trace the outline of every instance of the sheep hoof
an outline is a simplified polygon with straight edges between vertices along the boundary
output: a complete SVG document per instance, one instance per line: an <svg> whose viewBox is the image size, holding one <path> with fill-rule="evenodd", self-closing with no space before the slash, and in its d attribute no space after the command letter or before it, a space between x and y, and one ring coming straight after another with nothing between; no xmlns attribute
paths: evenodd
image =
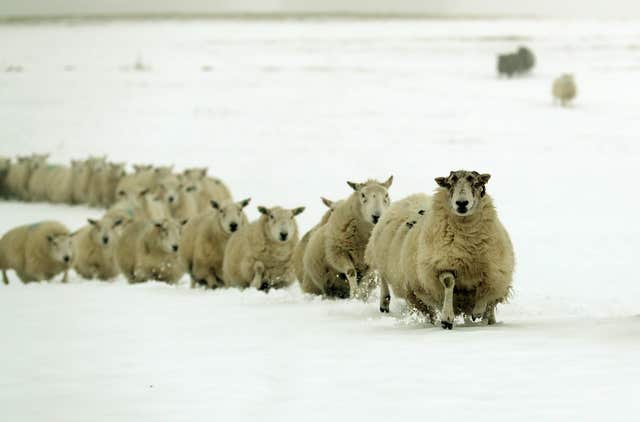
<svg viewBox="0 0 640 422"><path fill-rule="evenodd" d="M445 329L451 330L453 328L453 324L452 322L442 321L441 324L442 324L442 328Z"/></svg>
<svg viewBox="0 0 640 422"><path fill-rule="evenodd" d="M270 286L268 282L264 281L262 283L259 288L260 291L265 291L263 292L268 293L270 289Z"/></svg>
<svg viewBox="0 0 640 422"><path fill-rule="evenodd" d="M389 308L387 307L380 306L380 312L383 313L389 313Z"/></svg>

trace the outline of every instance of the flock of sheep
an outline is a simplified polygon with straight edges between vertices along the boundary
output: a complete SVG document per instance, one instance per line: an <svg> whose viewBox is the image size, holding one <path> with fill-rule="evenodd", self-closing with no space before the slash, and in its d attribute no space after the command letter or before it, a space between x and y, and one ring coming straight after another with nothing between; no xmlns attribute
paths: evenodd
<svg viewBox="0 0 640 422"><path fill-rule="evenodd" d="M528 73L534 66L536 61L534 55L531 50L524 46L520 46L516 52L501 54L497 56L497 69L499 76L504 75L510 78L516 75L520 75ZM577 88L573 75L565 73L554 80L552 86L552 95L554 102L558 102L564 107L577 96Z"/></svg>
<svg viewBox="0 0 640 422"><path fill-rule="evenodd" d="M328 209L320 221L299 240L296 218L306 208L258 207L260 218L249 223L243 209L249 205L250 199L234 202L229 190L221 180L207 176L207 168L191 168L177 174L169 167L133 166L133 173L127 173L124 164L109 163L103 156L72 162L70 167L48 164L46 155L33 154L12 160L0 158L0 193L5 197L23 200L103 206L107 209L100 220L89 219L87 225L73 232L55 221L38 222L12 229L0 239L0 264L4 283L8 284L7 270L13 269L23 282L49 280L62 272L64 282L71 268L83 278L109 280L121 274L132 284L154 279L176 284L186 272L191 276L191 286L252 288L264 290L289 286L297 280L304 292L331 298L366 298L375 286L380 285L380 312L389 312L391 295L405 299L409 307L435 321L438 315L443 328L451 329L456 316L495 323L495 306L508 300L514 267L514 253L508 234L500 222L486 187L491 175L461 170L435 179L438 186L433 196L419 193L391 204L389 192L394 177L382 182L371 180L361 183L347 182L352 192L345 198L337 201L323 200Z"/></svg>

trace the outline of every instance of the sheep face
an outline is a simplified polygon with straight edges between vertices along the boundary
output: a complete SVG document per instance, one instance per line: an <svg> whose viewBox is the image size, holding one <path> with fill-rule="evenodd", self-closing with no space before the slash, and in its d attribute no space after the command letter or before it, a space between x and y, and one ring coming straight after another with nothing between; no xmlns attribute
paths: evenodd
<svg viewBox="0 0 640 422"><path fill-rule="evenodd" d="M113 244L113 240L116 236L118 230L123 226L123 219L114 219L104 218L100 221L88 219L89 224L92 225L92 229L90 233L91 238L94 244L100 245L105 248L106 248Z"/></svg>
<svg viewBox="0 0 640 422"><path fill-rule="evenodd" d="M48 154L32 154L32 156L31 157L27 159L27 161L30 171L34 171L46 164L46 162L48 158Z"/></svg>
<svg viewBox="0 0 640 422"><path fill-rule="evenodd" d="M181 234L182 224L168 219L154 222L153 230L157 233L155 237L156 241L156 245L159 249L168 254L174 254L178 252Z"/></svg>
<svg viewBox="0 0 640 422"><path fill-rule="evenodd" d="M218 211L220 216L219 220L222 230L229 235L241 228L246 220L243 209L249 204L251 199L249 198L237 203L226 201L219 203L213 200L211 202L212 207Z"/></svg>
<svg viewBox="0 0 640 422"><path fill-rule="evenodd" d="M47 243L49 250L49 255L53 260L66 265L70 265L73 259L73 250L71 236L67 234L62 234L58 235L47 235Z"/></svg>
<svg viewBox="0 0 640 422"><path fill-rule="evenodd" d="M394 180L392 175L387 181L380 183L376 181L369 181L365 183L346 182L357 192L358 196L361 214L363 219L368 222L375 225L382 216L384 212L390 205L390 200L388 190Z"/></svg>
<svg viewBox="0 0 640 422"><path fill-rule="evenodd" d="M161 183L159 187L159 197L165 201L169 206L175 206L179 204L182 198L183 190L183 186L175 180L170 180Z"/></svg>
<svg viewBox="0 0 640 422"><path fill-rule="evenodd" d="M258 207L259 212L266 217L266 227L267 235L273 242L286 242L295 237L297 233L297 225L294 217L304 212L305 207L300 207L292 209L284 209L280 207L274 207L269 209L265 207Z"/></svg>
<svg viewBox="0 0 640 422"><path fill-rule="evenodd" d="M449 203L451 210L455 215L464 217L472 215L477 209L480 201L484 196L486 192L485 186L491 176L488 174L480 174L475 171L470 171L461 170L457 171L452 171L448 177L439 177L435 179L436 183L441 187L448 190L449 196Z"/></svg>

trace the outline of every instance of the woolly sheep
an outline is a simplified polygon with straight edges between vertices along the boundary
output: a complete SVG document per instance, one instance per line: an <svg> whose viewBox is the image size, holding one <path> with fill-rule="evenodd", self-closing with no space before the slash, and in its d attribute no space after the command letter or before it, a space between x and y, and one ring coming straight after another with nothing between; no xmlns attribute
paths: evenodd
<svg viewBox="0 0 640 422"><path fill-rule="evenodd" d="M91 169L89 164L87 161L79 160L71 160L72 184L71 202L76 204L87 203L88 195L87 193L90 180Z"/></svg>
<svg viewBox="0 0 640 422"><path fill-rule="evenodd" d="M184 268L179 251L181 225L173 220L166 219L157 221L133 221L125 226L116 244L116 260L123 275L128 279L129 283L136 283L152 280L164 281L171 284L177 283L184 273Z"/></svg>
<svg viewBox="0 0 640 422"><path fill-rule="evenodd" d="M529 71L534 67L535 63L535 56L531 50L524 46L520 46L517 51L516 55L517 54L519 58L520 67L519 69L520 73L525 73Z"/></svg>
<svg viewBox="0 0 640 422"><path fill-rule="evenodd" d="M87 165L89 169L88 189L87 196L87 203L91 206L95 207L103 205L102 197L103 187L103 183L108 166L105 157L90 157L87 161Z"/></svg>
<svg viewBox="0 0 640 422"><path fill-rule="evenodd" d="M390 299L389 290L390 285L395 296L403 297L427 314L432 317L435 309L441 308L440 317L443 328L451 329L456 315L468 316L485 319L489 325L495 323L495 306L506 301L510 292L514 267L514 257L513 248L507 232L498 219L492 200L486 193L486 185L491 175L461 170L453 172L447 177L435 178L439 186L424 214L405 235L401 243L386 250L385 239L380 237L368 247L368 262L380 275L381 311L388 312ZM401 219L403 212L409 219L416 210L408 207L401 210L401 200L387 216ZM387 224L386 217L380 223Z"/></svg>
<svg viewBox="0 0 640 422"><path fill-rule="evenodd" d="M97 278L101 280L108 280L113 278L119 274L119 269L115 257L114 250L114 246L120 230L123 226L124 220L119 218L114 220L112 217L107 216L98 221L91 219L87 220L89 224L81 229L73 235L73 242L75 254L73 266L74 270L82 277L88 279Z"/></svg>
<svg viewBox="0 0 640 422"><path fill-rule="evenodd" d="M341 201L335 202L325 198L321 198L323 204L329 208L322 217L320 222L309 230L300 240L295 247L292 259L292 263L296 277L301 286L302 290L308 293L320 294L321 293L312 282L308 281L305 283L304 261L303 260L306 248L313 233L320 227L326 224L334 209Z"/></svg>
<svg viewBox="0 0 640 422"><path fill-rule="evenodd" d="M577 89L576 84L574 80L573 75L569 74L564 74L554 80L552 88L552 94L555 101L559 101L562 107L567 105L570 101L574 99L577 94Z"/></svg>
<svg viewBox="0 0 640 422"><path fill-rule="evenodd" d="M261 214L259 219L243 227L228 240L224 255L223 266L223 278L226 285L244 288L251 286L258 289L267 291L271 288L285 287L291 284L295 278L291 264L291 257L295 246L298 240L298 230L295 217L304 211L304 207L289 209L278 207L268 208L261 206L257 208Z"/></svg>
<svg viewBox="0 0 640 422"><path fill-rule="evenodd" d="M217 178L207 176L207 167L203 168L188 168L183 171L182 176L184 180L194 186L199 195L198 202L198 209L201 211L208 209L210 201L214 200L220 203L226 200L232 200L232 196L229 190L223 182Z"/></svg>
<svg viewBox="0 0 640 422"><path fill-rule="evenodd" d="M519 71L520 63L520 57L516 54L510 53L508 54L504 54L498 55L497 64L497 70L500 75L506 75L507 77L511 77Z"/></svg>
<svg viewBox="0 0 640 422"><path fill-rule="evenodd" d="M48 178L46 185L45 199L53 203L72 203L73 185L73 172L71 168L64 166L56 166L49 171Z"/></svg>
<svg viewBox="0 0 640 422"><path fill-rule="evenodd" d="M168 213L171 217L180 221L189 219L195 217L198 213L198 209L197 196L195 192L195 187L191 185L185 185L175 176L166 177L158 183L158 197L164 204Z"/></svg>
<svg viewBox="0 0 640 422"><path fill-rule="evenodd" d="M220 287L224 285L223 276L223 263L226 244L230 237L239 229L248 224L247 218L243 210L250 203L250 198L236 203L227 200L221 203L211 201L212 210L201 214L187 222L183 231L180 248L181 254L191 278L191 287L202 284L210 288Z"/></svg>
<svg viewBox="0 0 640 422"><path fill-rule="evenodd" d="M48 157L48 155L31 154L33 155L27 156L17 157L17 162L10 167L6 179L6 185L7 189L11 195L26 201L30 200L29 187L30 178L32 174L45 164Z"/></svg>
<svg viewBox="0 0 640 422"><path fill-rule="evenodd" d="M68 277L68 272L73 260L73 251L71 239L68 229L60 223L52 221L46 221L15 228L6 233L0 240L0 268L3 274L3 283L8 284L7 270L13 269L21 280L25 283L33 281L49 280L60 273L64 273L62 281L67 283Z"/></svg>
<svg viewBox="0 0 640 422"><path fill-rule="evenodd" d="M101 186L101 204L108 207L116 202L116 187L121 179L126 176L125 165L124 163L108 163L108 164L105 170L101 175L100 188Z"/></svg>
<svg viewBox="0 0 640 422"><path fill-rule="evenodd" d="M339 276L347 279L350 296L354 297L366 291L358 292L358 285L367 270L367 266L364 261L364 254L369 237L374 226L382 216L389 205L388 189L394 180L392 175L388 180L382 183L372 180L362 183L347 182L354 191L347 199L336 207L326 225L322 226L312 235L304 255L305 276L325 295L344 297L345 286L336 286ZM337 287L337 295L331 290Z"/></svg>

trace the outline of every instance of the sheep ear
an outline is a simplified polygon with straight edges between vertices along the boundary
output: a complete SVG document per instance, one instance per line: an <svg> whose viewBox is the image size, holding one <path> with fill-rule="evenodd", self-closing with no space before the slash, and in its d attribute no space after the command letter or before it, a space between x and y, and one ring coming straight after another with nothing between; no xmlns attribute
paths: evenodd
<svg viewBox="0 0 640 422"><path fill-rule="evenodd" d="M479 177L480 181L484 184L488 183L488 182L491 177L491 175L489 174L481 174Z"/></svg>
<svg viewBox="0 0 640 422"><path fill-rule="evenodd" d="M354 191L358 191L360 187L360 184L358 183L347 181L347 183Z"/></svg>
<svg viewBox="0 0 640 422"><path fill-rule="evenodd" d="M269 215L269 211L266 207L262 206L258 206L257 208L260 213L264 215Z"/></svg>
<svg viewBox="0 0 640 422"><path fill-rule="evenodd" d="M217 201L213 200L210 201L211 206L215 209L219 209L219 203Z"/></svg>
<svg viewBox="0 0 640 422"><path fill-rule="evenodd" d="M94 226L98 226L98 221L89 218L88 220L87 218L87 220L89 224Z"/></svg>
<svg viewBox="0 0 640 422"><path fill-rule="evenodd" d="M383 186L388 189L392 184L393 180L393 175L391 175L386 181L382 183Z"/></svg>
<svg viewBox="0 0 640 422"><path fill-rule="evenodd" d="M438 177L436 178L435 179L436 183L441 187L445 188L449 188L450 186L451 185L447 182L447 178L443 177Z"/></svg>
<svg viewBox="0 0 640 422"><path fill-rule="evenodd" d="M293 216L296 216L302 213L305 209L305 207L296 207L298 208L294 208L292 211Z"/></svg>
<svg viewBox="0 0 640 422"><path fill-rule="evenodd" d="M322 197L321 198L321 199L324 205L328 207L328 208L332 208L333 204L334 204L333 201L330 200L326 198Z"/></svg>
<svg viewBox="0 0 640 422"><path fill-rule="evenodd" d="M240 205L242 209L243 208L249 205L251 198L247 198L239 202L239 206Z"/></svg>

